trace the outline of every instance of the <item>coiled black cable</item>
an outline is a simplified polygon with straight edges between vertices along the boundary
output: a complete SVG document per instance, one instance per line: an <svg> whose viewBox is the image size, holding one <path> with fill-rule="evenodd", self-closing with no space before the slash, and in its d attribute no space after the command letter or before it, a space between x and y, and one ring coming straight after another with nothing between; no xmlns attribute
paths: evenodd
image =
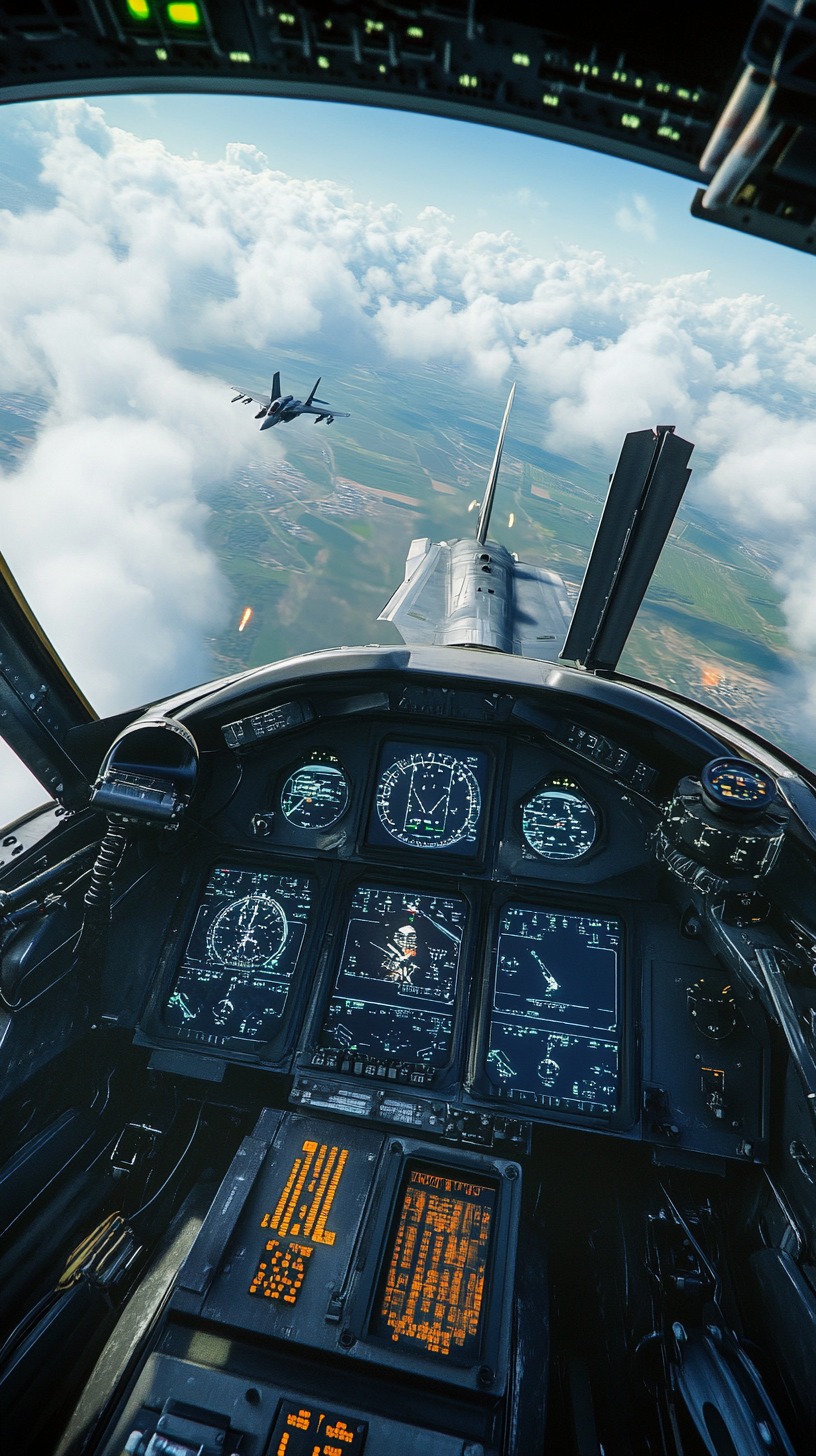
<svg viewBox="0 0 816 1456"><path fill-rule="evenodd" d="M103 906L115 872L123 856L127 840L127 832L124 826L109 821L108 829L102 841L92 869L91 882L84 896L84 903L92 910Z"/></svg>

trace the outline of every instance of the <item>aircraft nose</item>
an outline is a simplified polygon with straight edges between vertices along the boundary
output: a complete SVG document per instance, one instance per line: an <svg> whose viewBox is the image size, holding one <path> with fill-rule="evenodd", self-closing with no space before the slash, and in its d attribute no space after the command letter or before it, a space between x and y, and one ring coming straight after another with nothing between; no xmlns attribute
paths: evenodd
<svg viewBox="0 0 816 1456"><path fill-rule="evenodd" d="M274 425L276 421L276 417L273 415L267 415L263 420L259 429L264 430Z"/></svg>

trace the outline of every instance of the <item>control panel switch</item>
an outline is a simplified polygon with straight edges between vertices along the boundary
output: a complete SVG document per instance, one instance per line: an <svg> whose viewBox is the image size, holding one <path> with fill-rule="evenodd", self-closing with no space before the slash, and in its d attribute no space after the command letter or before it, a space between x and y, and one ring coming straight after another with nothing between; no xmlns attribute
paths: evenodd
<svg viewBox="0 0 816 1456"><path fill-rule="evenodd" d="M710 1115L719 1121L725 1117L726 1108L725 1093L725 1074L723 1070L703 1067L701 1071L701 1086L707 1109Z"/></svg>

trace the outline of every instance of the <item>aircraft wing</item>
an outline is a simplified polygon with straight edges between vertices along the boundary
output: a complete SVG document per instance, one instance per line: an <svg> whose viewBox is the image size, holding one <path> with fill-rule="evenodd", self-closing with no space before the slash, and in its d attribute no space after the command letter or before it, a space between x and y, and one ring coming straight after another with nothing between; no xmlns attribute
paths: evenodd
<svg viewBox="0 0 816 1456"><path fill-rule="evenodd" d="M323 416L331 415L335 418L347 418L351 417L349 413L336 410L329 405L321 405L319 408L314 405L304 405L299 412Z"/></svg>
<svg viewBox="0 0 816 1456"><path fill-rule="evenodd" d="M266 396L266 391L257 389L249 390L241 386L230 385L229 387L234 391L235 397L232 402L236 402L242 400L249 402L256 401L261 402L265 402Z"/></svg>

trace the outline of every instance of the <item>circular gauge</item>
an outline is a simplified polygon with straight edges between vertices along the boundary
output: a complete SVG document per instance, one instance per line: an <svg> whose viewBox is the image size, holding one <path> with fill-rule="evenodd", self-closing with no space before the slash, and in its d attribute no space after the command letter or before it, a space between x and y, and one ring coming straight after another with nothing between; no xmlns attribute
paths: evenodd
<svg viewBox="0 0 816 1456"><path fill-rule="evenodd" d="M287 821L297 828L310 830L325 829L332 825L344 814L349 802L349 784L343 770L334 763L309 763L299 767L287 779L281 793L281 810Z"/></svg>
<svg viewBox="0 0 816 1456"><path fill-rule="evenodd" d="M598 827L595 813L588 801L577 791L577 786L563 787L551 785L538 792L524 805L522 813L522 831L527 844L541 858L552 861L567 861L579 858L591 849L596 839Z"/></svg>
<svg viewBox="0 0 816 1456"><path fill-rule="evenodd" d="M215 1025L220 1026L224 1025L234 1010L234 1003L226 995L213 1006L213 1021Z"/></svg>
<svg viewBox="0 0 816 1456"><path fill-rule="evenodd" d="M560 1066L549 1054L538 1064L538 1076L547 1088L552 1088L561 1070Z"/></svg>
<svg viewBox="0 0 816 1456"><path fill-rule="evenodd" d="M378 817L387 834L404 846L420 849L448 848L463 841L475 841L481 810L481 792L475 773L460 757L433 750L419 750L408 757L397 760L384 771L377 788L376 805Z"/></svg>
<svg viewBox="0 0 816 1456"><path fill-rule="evenodd" d="M209 928L207 939L209 955L218 962L245 969L269 967L279 958L288 938L288 926L285 914L277 900L263 893L254 893L233 901L218 914Z"/></svg>
<svg viewBox="0 0 816 1456"><path fill-rule="evenodd" d="M777 792L775 783L769 774L749 762L736 758L723 757L709 762L701 772L701 783L704 793L716 808L735 813L758 813L775 801Z"/></svg>

